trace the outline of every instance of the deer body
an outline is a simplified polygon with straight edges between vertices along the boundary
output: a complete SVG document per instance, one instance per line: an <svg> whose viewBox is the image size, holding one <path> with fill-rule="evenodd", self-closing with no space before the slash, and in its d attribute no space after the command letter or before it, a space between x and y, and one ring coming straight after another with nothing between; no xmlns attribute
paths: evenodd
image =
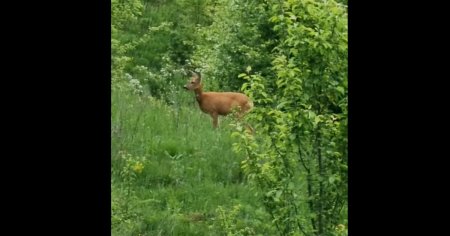
<svg viewBox="0 0 450 236"><path fill-rule="evenodd" d="M238 118L240 118L252 108L253 104L250 100L246 95L242 93L228 92L202 92L201 76L195 73L190 82L183 87L186 89L191 90L195 92L196 99L200 107L203 112L208 114L212 117L213 121L213 127L217 129L218 123L218 115L226 116L235 110L237 111Z"/></svg>

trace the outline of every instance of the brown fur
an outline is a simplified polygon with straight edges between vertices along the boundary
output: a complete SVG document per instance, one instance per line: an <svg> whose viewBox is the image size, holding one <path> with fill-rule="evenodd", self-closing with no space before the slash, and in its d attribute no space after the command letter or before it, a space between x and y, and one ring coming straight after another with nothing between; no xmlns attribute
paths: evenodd
<svg viewBox="0 0 450 236"><path fill-rule="evenodd" d="M193 77L191 79L184 87L186 89L195 92L196 98L201 110L205 113L209 114L213 120L213 127L217 129L218 123L218 115L226 116L236 109L238 118L242 118L245 114L253 108L253 104L250 100L246 95L242 93L228 92L202 92L201 76L199 74L193 73Z"/></svg>

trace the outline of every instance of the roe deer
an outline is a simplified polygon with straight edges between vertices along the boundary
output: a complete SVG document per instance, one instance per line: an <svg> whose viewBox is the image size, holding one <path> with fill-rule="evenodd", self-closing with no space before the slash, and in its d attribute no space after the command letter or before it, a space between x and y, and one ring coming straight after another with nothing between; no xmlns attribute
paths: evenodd
<svg viewBox="0 0 450 236"><path fill-rule="evenodd" d="M201 75L198 73L192 72L193 75L191 79L184 87L186 89L195 92L195 96L200 108L203 112L208 114L212 117L213 123L213 127L217 129L218 123L218 115L226 116L236 109L238 118L242 118L242 116L253 108L253 103L246 95L242 93L228 92L202 92Z"/></svg>

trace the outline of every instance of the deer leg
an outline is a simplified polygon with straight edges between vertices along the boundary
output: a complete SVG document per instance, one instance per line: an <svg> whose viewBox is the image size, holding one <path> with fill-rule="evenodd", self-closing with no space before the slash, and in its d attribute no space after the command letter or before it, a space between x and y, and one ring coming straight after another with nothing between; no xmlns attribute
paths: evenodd
<svg viewBox="0 0 450 236"><path fill-rule="evenodd" d="M218 124L218 114L216 113L212 113L211 116L213 120L213 127L216 128L217 128Z"/></svg>
<svg viewBox="0 0 450 236"><path fill-rule="evenodd" d="M242 121L243 115L244 117L244 112L242 111L238 111L236 115L236 119L239 121Z"/></svg>

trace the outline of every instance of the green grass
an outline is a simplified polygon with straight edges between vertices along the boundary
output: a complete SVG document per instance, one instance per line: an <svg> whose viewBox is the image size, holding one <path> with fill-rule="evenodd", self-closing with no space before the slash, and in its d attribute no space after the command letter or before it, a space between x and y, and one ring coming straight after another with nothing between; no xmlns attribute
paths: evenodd
<svg viewBox="0 0 450 236"><path fill-rule="evenodd" d="M217 130L212 129L211 118L202 112L193 101L193 95L183 91L177 95L173 105L169 106L148 97L134 95L128 92L112 91L112 133L111 157L112 165L112 235L224 235L223 227L227 220L238 230L248 227L257 235L273 235L273 228L261 222L269 222L269 216L264 211L259 196L255 196L256 191L246 183L240 168L243 157L233 152L231 135L230 118L221 119L221 127ZM219 205L229 212L237 205L241 206L238 214L225 218L218 215ZM140 161L143 167L142 171L133 170L132 166ZM133 164L127 166L127 160Z"/></svg>

